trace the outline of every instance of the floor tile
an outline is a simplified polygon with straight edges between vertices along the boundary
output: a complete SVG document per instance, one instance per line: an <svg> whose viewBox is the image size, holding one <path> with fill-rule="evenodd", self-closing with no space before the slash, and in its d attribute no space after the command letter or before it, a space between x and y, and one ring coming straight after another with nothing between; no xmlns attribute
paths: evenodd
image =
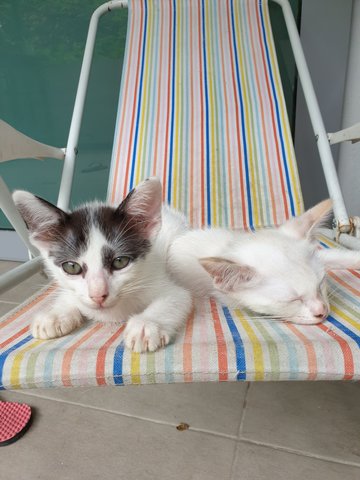
<svg viewBox="0 0 360 480"><path fill-rule="evenodd" d="M13 288L0 295L0 300L11 302L21 303L29 297L33 295L39 290L45 286L49 281L45 275L41 273L37 273L30 277Z"/></svg>
<svg viewBox="0 0 360 480"><path fill-rule="evenodd" d="M317 480L358 480L360 477L360 468L347 465L338 464L304 456L289 453L260 446L240 443L238 449L235 462L233 468L232 480L302 480L306 479Z"/></svg>
<svg viewBox="0 0 360 480"><path fill-rule="evenodd" d="M17 306L19 304L12 302L5 302L0 300L0 320L1 318L1 317L9 312Z"/></svg>
<svg viewBox="0 0 360 480"><path fill-rule="evenodd" d="M19 441L1 449L1 472L6 480L47 480L51 478L66 480L85 480L119 478L130 480L181 480L228 480L237 441L211 435L190 431L179 431L174 427L162 425L114 414L42 399L38 397L26 397L27 402L34 408L34 421L29 430ZM15 401L24 401L24 396L10 392L5 392L0 395L4 399Z"/></svg>
<svg viewBox="0 0 360 480"><path fill-rule="evenodd" d="M242 436L262 443L278 445L293 449L360 464L360 383L330 382L275 382L273 383L252 383L249 391L242 429Z"/></svg>
<svg viewBox="0 0 360 480"><path fill-rule="evenodd" d="M22 262L16 262L12 261L0 260L0 274L4 273L16 267L17 266L21 265Z"/></svg>
<svg viewBox="0 0 360 480"><path fill-rule="evenodd" d="M247 386L243 383L200 383L192 384L149 385L141 386L109 387L44 389L26 390L27 393L64 400L97 407L139 417L143 417L174 424L185 422L194 428L236 436L238 431Z"/></svg>

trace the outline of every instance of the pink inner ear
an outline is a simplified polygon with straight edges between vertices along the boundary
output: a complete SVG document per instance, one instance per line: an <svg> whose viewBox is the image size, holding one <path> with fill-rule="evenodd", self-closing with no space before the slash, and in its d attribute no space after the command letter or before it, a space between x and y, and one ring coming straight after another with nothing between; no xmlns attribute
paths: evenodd
<svg viewBox="0 0 360 480"><path fill-rule="evenodd" d="M221 290L228 292L236 290L254 278L255 274L255 270L251 267L244 265L240 265L225 259L211 258L206 258L204 259L200 259L200 262L203 267L213 278L215 286Z"/></svg>

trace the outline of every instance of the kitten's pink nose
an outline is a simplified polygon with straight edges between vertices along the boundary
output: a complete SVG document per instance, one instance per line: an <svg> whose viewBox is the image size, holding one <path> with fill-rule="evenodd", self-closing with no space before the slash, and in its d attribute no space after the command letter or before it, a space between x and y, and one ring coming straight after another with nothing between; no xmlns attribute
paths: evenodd
<svg viewBox="0 0 360 480"><path fill-rule="evenodd" d="M103 294L105 295L97 296L90 296L91 299L100 306L103 304L108 296L107 294Z"/></svg>
<svg viewBox="0 0 360 480"><path fill-rule="evenodd" d="M320 320L321 320L327 316L328 314L328 309L327 305L323 302L319 300L317 301L312 303L310 310L311 310L312 315Z"/></svg>

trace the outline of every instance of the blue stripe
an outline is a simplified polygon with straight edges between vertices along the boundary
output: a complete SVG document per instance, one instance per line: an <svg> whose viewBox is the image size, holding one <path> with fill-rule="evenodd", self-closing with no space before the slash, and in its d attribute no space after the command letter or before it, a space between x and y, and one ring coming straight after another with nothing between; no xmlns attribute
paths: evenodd
<svg viewBox="0 0 360 480"><path fill-rule="evenodd" d="M173 60L172 69L172 76L171 83L172 87L171 100L171 117L170 134L169 157L168 183L168 190L167 199L169 204L171 204L171 191L172 179L173 157L173 152L174 130L174 124L175 102L175 78L176 56L176 4L175 0L173 0L173 43L172 62Z"/></svg>
<svg viewBox="0 0 360 480"><path fill-rule="evenodd" d="M285 173L288 193L289 197L292 216L295 216L294 202L293 200L292 191L288 168L286 155L285 150L283 134L282 129L280 118L278 101L276 93L273 75L271 66L268 43L265 31L262 4L262 0L259 0L259 9L260 13L263 36L265 47L268 66L272 90L273 95L275 103L276 115L281 146L282 153L282 157Z"/></svg>
<svg viewBox="0 0 360 480"><path fill-rule="evenodd" d="M169 344L171 345L167 345L164 352L165 356L165 383L173 383L175 382L174 377L174 366L173 362L174 356L174 344Z"/></svg>
<svg viewBox="0 0 360 480"><path fill-rule="evenodd" d="M329 315L326 319L328 321L335 326L349 337L356 342L359 348L360 348L360 338L358 335L342 324L337 320L333 317Z"/></svg>
<svg viewBox="0 0 360 480"><path fill-rule="evenodd" d="M252 230L253 226L252 209L251 194L251 190L249 174L248 159L247 142L245 128L245 124L244 109L241 84L239 67L237 46L235 33L234 12L233 0L231 0L231 14L232 34L233 40L235 61L236 71L236 76L239 98L240 104L242 137L244 149L244 161L246 184L246 190L248 206L249 226Z"/></svg>
<svg viewBox="0 0 360 480"><path fill-rule="evenodd" d="M29 335L7 350L0 354L0 390L4 390L5 389L3 385L3 370L5 362L7 358L10 354L11 353L23 345L27 343L32 340L33 340L33 336Z"/></svg>
<svg viewBox="0 0 360 480"><path fill-rule="evenodd" d="M123 366L124 344L122 341L117 347L114 355L113 366L113 373L114 381L115 385L121 385L125 382L123 382L122 372Z"/></svg>
<svg viewBox="0 0 360 480"><path fill-rule="evenodd" d="M206 144L206 178L207 186L206 184L207 206L207 221L208 225L211 225L211 191L210 168L210 150L209 127L209 104L208 93L207 70L206 40L205 19L205 2L206 1L202 0L201 6L202 10L202 23L203 37L202 41L203 53L204 75L205 106L205 122Z"/></svg>
<svg viewBox="0 0 360 480"><path fill-rule="evenodd" d="M243 343L234 321L227 307L223 306L222 308L229 328L232 335L235 347L236 355L237 376L237 380L246 380L246 364L245 353Z"/></svg>
<svg viewBox="0 0 360 480"><path fill-rule="evenodd" d="M139 94L136 119L135 130L132 159L131 171L130 180L129 190L131 190L134 186L135 156L136 158L137 144L139 129L139 123L141 107L142 93L143 75L144 71L145 51L146 40L147 28L147 0L144 0L145 11L144 24L144 33L142 49L141 58L141 70L140 75Z"/></svg>

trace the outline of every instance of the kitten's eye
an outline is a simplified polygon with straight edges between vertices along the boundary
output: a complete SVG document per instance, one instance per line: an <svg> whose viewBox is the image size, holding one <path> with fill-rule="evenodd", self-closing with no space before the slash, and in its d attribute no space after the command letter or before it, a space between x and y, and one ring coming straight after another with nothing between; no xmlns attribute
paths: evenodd
<svg viewBox="0 0 360 480"><path fill-rule="evenodd" d="M68 262L64 262L62 265L63 270L67 273L71 275L80 275L78 274L82 273L82 268L78 263L69 261Z"/></svg>
<svg viewBox="0 0 360 480"><path fill-rule="evenodd" d="M126 267L130 263L131 259L129 257L123 256L119 256L121 257L118 257L113 260L112 265L113 269L118 270L120 270Z"/></svg>

